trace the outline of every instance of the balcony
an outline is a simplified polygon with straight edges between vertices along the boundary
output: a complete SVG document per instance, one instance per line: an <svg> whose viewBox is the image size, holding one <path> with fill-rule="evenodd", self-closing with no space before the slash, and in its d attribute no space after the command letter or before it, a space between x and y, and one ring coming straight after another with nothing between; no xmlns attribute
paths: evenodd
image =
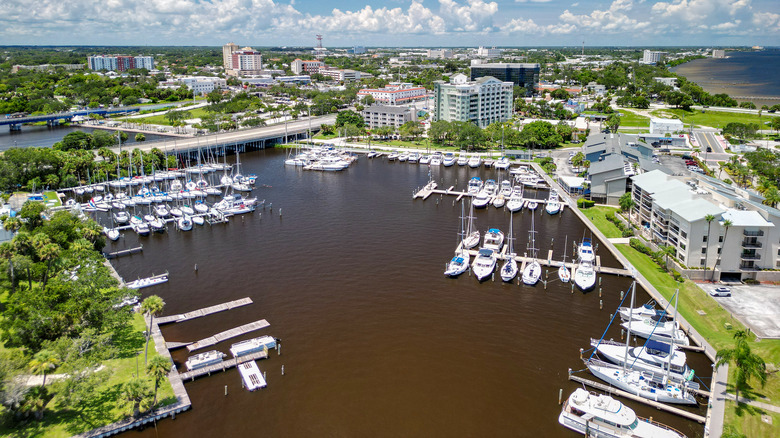
<svg viewBox="0 0 780 438"><path fill-rule="evenodd" d="M741 259L744 260L760 260L760 258L761 258L759 254L749 253L745 254L744 252L741 256Z"/></svg>
<svg viewBox="0 0 780 438"><path fill-rule="evenodd" d="M744 230L743 233L744 236L751 237L760 237L764 236L764 232L762 230L756 231L752 231Z"/></svg>
<svg viewBox="0 0 780 438"><path fill-rule="evenodd" d="M743 248L762 248L762 243L754 240L745 239L747 240L743 240L742 245Z"/></svg>

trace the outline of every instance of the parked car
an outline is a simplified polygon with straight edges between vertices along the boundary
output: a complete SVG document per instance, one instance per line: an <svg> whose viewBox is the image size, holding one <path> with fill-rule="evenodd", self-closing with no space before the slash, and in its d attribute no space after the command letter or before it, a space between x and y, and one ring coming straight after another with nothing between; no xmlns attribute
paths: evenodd
<svg viewBox="0 0 780 438"><path fill-rule="evenodd" d="M731 292L730 288L726 287L719 287L710 291L709 294L714 297L729 297L731 296Z"/></svg>

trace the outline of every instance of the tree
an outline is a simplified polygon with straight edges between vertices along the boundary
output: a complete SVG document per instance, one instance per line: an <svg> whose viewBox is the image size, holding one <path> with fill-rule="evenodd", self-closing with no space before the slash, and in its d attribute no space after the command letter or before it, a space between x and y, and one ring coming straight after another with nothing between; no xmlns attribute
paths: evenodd
<svg viewBox="0 0 780 438"><path fill-rule="evenodd" d="M708 224L708 228L706 236L707 238L707 244L705 248L705 269L707 263L708 257L708 253L711 242L710 241L710 230L712 221L715 219L715 216L711 214L707 214L704 219ZM714 275L714 269L713 271L713 277Z"/></svg>
<svg viewBox="0 0 780 438"><path fill-rule="evenodd" d="M399 128L399 132L402 137L407 138L411 138L416 141L423 131L419 123L415 121L407 121Z"/></svg>
<svg viewBox="0 0 780 438"><path fill-rule="evenodd" d="M352 124L360 128L364 125L363 117L357 113L351 110L346 110L338 113L335 124L336 127L340 127L346 124Z"/></svg>
<svg viewBox="0 0 780 438"><path fill-rule="evenodd" d="M722 251L727 241L727 234L729 229L734 223L730 220L724 220L721 224L725 229L723 239L723 246L719 250L718 255L715 266L713 269L713 274L712 278L714 281L714 271L720 264L721 259L722 255Z"/></svg>
<svg viewBox="0 0 780 438"><path fill-rule="evenodd" d="M619 205L622 211L626 212L632 210L630 209L634 207L635 203L633 200L631 192L627 192L622 195L619 199Z"/></svg>
<svg viewBox="0 0 780 438"><path fill-rule="evenodd" d="M780 192L777 188L772 186L767 189L764 193L765 201L764 199L763 203L770 206L775 207L780 203Z"/></svg>
<svg viewBox="0 0 780 438"><path fill-rule="evenodd" d="M53 370L61 363L60 358L52 351L46 350L42 350L35 354L29 365L30 371L36 374L41 374L43 378L41 387L44 387L46 383L46 375L48 371Z"/></svg>
<svg viewBox="0 0 780 438"><path fill-rule="evenodd" d="M43 276L42 282L42 286L45 290L48 279L49 273L51 269L52 262L58 258L60 254L60 246L54 243L50 243L41 247L38 251L38 256L42 261L46 262L46 269Z"/></svg>
<svg viewBox="0 0 780 438"><path fill-rule="evenodd" d="M581 152L577 152L572 158L572 165L577 168L581 167L585 159L585 155Z"/></svg>
<svg viewBox="0 0 780 438"><path fill-rule="evenodd" d="M534 121L524 126L523 130L521 132L521 141L523 145L527 147L552 148L557 146L564 140L551 123L544 121Z"/></svg>
<svg viewBox="0 0 780 438"><path fill-rule="evenodd" d="M747 389L747 382L752 378L756 378L764 386L767 380L766 365L763 359L759 356L752 353L748 341L748 333L744 330L739 330L734 335L735 343L733 348L729 348L720 349L716 355L716 366L719 367L725 364L733 363L735 367L735 386L737 404L739 404L739 391Z"/></svg>
<svg viewBox="0 0 780 438"><path fill-rule="evenodd" d="M144 134L142 133L137 133L135 136L135 141L138 142L142 142L146 140L146 138Z"/></svg>
<svg viewBox="0 0 780 438"><path fill-rule="evenodd" d="M154 381L154 399L152 405L152 407L156 406L157 398L157 394L160 382L166 377L171 368L171 362L164 357L159 355L152 358L147 366L147 373L151 376Z"/></svg>
<svg viewBox="0 0 780 438"><path fill-rule="evenodd" d="M146 366L148 355L148 346L151 334L153 323L153 317L161 313L166 303L158 295L152 295L143 300L141 307L141 312L149 318L149 323L146 335L146 343L144 355L145 355L144 363Z"/></svg>
<svg viewBox="0 0 780 438"><path fill-rule="evenodd" d="M618 129L621 123L621 119L619 115L615 114L612 114L607 118L606 123L608 127L609 127L611 132L617 132Z"/></svg>
<svg viewBox="0 0 780 438"><path fill-rule="evenodd" d="M151 395L150 389L145 381L140 378L135 378L122 385L121 394L120 393L121 400L132 405L133 415L136 418L140 416L142 403Z"/></svg>
<svg viewBox="0 0 780 438"><path fill-rule="evenodd" d="M370 95L366 95L362 100L363 105L368 106L369 106L374 103L375 103L375 101L374 97Z"/></svg>

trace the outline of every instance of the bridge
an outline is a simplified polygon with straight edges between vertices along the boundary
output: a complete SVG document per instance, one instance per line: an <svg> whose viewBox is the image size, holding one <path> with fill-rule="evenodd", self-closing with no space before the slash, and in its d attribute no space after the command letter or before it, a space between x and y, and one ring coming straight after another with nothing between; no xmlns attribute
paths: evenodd
<svg viewBox="0 0 780 438"><path fill-rule="evenodd" d="M154 148L177 155L190 155L195 158L199 150L211 149L217 152L222 151L239 151L263 149L272 145L296 141L302 139L308 138L309 133L319 132L321 124L334 124L336 119L336 114L303 118L290 122L275 124L270 126L253 128L205 135L189 138L179 138L133 144L132 149L138 149L147 152ZM111 150L116 153L121 152L121 147L112 147Z"/></svg>
<svg viewBox="0 0 780 438"><path fill-rule="evenodd" d="M0 126L4 125L8 125L11 131L20 131L22 124L42 122L46 122L50 126L57 125L63 121L70 121L73 117L80 116L87 116L93 114L97 114L102 116L125 113L137 112L141 109L136 107L133 108L100 109L100 108L50 114L33 115L21 117L5 118L0 118Z"/></svg>

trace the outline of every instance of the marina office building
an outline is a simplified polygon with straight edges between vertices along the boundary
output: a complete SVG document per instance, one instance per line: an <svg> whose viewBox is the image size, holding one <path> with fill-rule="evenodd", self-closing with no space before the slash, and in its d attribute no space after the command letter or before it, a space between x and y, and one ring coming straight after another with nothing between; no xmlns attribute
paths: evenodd
<svg viewBox="0 0 780 438"><path fill-rule="evenodd" d="M754 279L761 281L780 281L780 272L770 270L780 268L780 226L780 210L762 204L763 198L755 192L736 188L710 177L699 175L687 184L683 181L658 170L632 176L632 197L635 204L631 213L631 219L639 228L642 236L657 244L669 245L675 248L675 257L682 268L681 273L693 279L738 280ZM715 219L707 223L707 215L712 215Z"/></svg>
<svg viewBox="0 0 780 438"><path fill-rule="evenodd" d="M503 122L511 118L513 99L513 82L503 82L493 77L488 76L469 82L463 74L453 76L451 84L440 81L434 81L434 109L432 115L432 121L444 120L449 121L472 122L483 129L494 122Z"/></svg>
<svg viewBox="0 0 780 438"><path fill-rule="evenodd" d="M536 63L486 63L484 64L474 64L471 66L470 77L471 82L482 77L490 76L501 81L510 82L526 89L526 95L532 95L539 82L540 64Z"/></svg>

